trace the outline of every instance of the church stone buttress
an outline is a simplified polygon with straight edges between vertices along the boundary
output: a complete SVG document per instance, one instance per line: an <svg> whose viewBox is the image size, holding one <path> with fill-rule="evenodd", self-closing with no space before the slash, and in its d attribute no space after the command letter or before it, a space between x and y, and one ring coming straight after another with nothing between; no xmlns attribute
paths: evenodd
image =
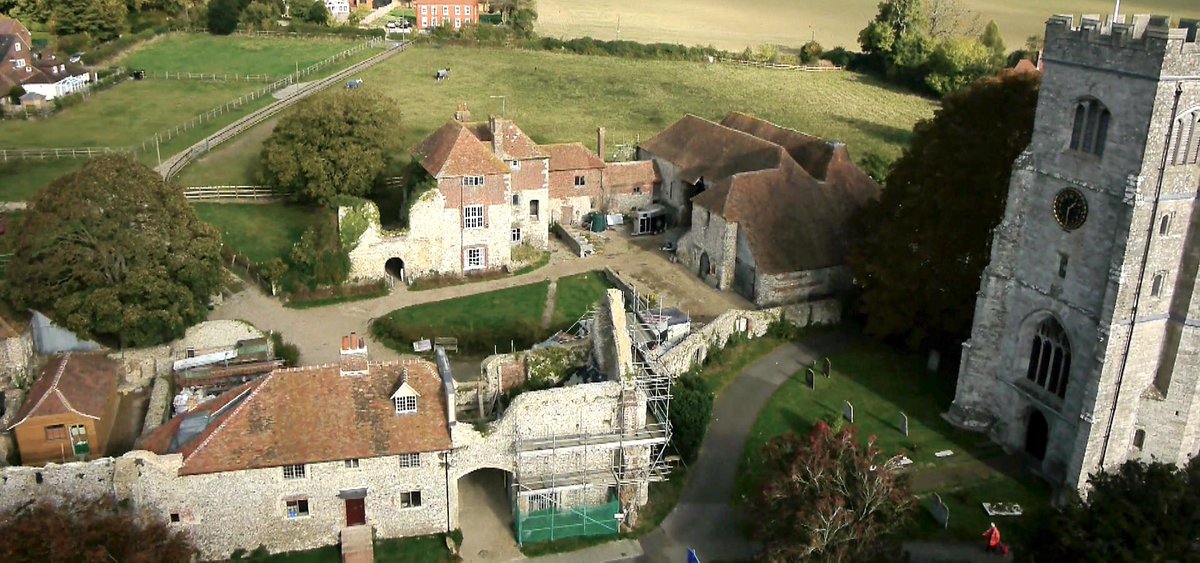
<svg viewBox="0 0 1200 563"><path fill-rule="evenodd" d="M1107 22L1086 15L1076 27L1071 16L1054 16L1047 22L1043 76L1031 144L1014 163L1005 216L994 232L990 262L982 276L970 340L964 344L956 395L946 417L959 426L986 432L1009 450L1024 452L1034 467L1055 484L1082 489L1090 474L1134 458L1183 463L1200 450L1200 303L1195 282L1200 259L1200 207L1195 204L1200 183L1200 51L1195 20L1185 20L1176 28L1163 16L1139 16Z"/></svg>

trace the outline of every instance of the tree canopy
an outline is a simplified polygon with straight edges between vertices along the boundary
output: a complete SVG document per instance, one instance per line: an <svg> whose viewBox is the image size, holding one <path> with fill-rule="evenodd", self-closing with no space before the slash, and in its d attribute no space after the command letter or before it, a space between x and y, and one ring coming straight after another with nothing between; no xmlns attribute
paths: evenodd
<svg viewBox="0 0 1200 563"><path fill-rule="evenodd" d="M219 290L221 280L220 237L215 229L199 220L179 188L163 181L153 170L125 156L109 156L89 161L80 170L59 178L35 196L14 234L14 254L7 268L4 292L16 307L40 310L71 330L112 343L136 346L155 345L181 336L187 327L205 319L210 298Z"/></svg>
<svg viewBox="0 0 1200 563"><path fill-rule="evenodd" d="M1036 73L1011 73L984 79L945 98L942 108L930 119L916 124L912 143L890 169L881 200L865 208L856 219L856 234L847 259L861 293L859 306L867 316L867 331L880 337L905 337L909 344L954 347L968 336L981 274L988 261L992 230L1002 219L1013 161L1030 142L1040 78Z"/></svg>
<svg viewBox="0 0 1200 563"><path fill-rule="evenodd" d="M161 519L146 518L115 505L111 500L81 501L69 499L58 506L43 501L0 515L0 561L97 562L119 561L123 563L182 563L190 561L197 552L183 532L171 530Z"/></svg>
<svg viewBox="0 0 1200 563"><path fill-rule="evenodd" d="M756 533L764 543L767 559L774 561L790 561L814 559L830 561L864 561L888 548L888 536L900 529L906 522L915 500L893 462L883 459L873 437L863 444L852 427L836 432L821 421L805 439L790 433L772 439L763 449L763 467L769 473L760 495L755 499L759 525Z"/></svg>
<svg viewBox="0 0 1200 563"><path fill-rule="evenodd" d="M395 102L385 97L369 95L358 89L320 95L300 102L295 109L281 120L264 144L262 155L264 181L269 185L299 194L305 200L327 205L339 194L366 196L390 162L403 149L403 133Z"/></svg>
<svg viewBox="0 0 1200 563"><path fill-rule="evenodd" d="M1091 489L1085 501L1075 496L1062 511L1052 514L1047 524L1039 528L1029 545L1031 553L1038 561L1108 562L1193 561L1200 559L1200 547L1195 538L1200 526L1200 458L1195 458L1184 468L1158 462L1128 461L1115 471L1091 475Z"/></svg>
<svg viewBox="0 0 1200 563"><path fill-rule="evenodd" d="M310 23L322 25L326 25L330 23L331 15L323 0L314 0L296 13L297 17L301 20Z"/></svg>
<svg viewBox="0 0 1200 563"><path fill-rule="evenodd" d="M115 39L126 27L127 6L124 0L56 0L50 10L50 20L51 28L56 35L87 34L101 40Z"/></svg>
<svg viewBox="0 0 1200 563"><path fill-rule="evenodd" d="M211 0L208 6L207 13L207 19L208 31L213 34L220 35L228 35L234 31L238 25L240 4L238 0Z"/></svg>
<svg viewBox="0 0 1200 563"><path fill-rule="evenodd" d="M698 455L712 417L714 395L708 380L694 373L688 373L678 379L672 389L672 405L669 414L673 430L672 441L676 450L686 463L692 463Z"/></svg>

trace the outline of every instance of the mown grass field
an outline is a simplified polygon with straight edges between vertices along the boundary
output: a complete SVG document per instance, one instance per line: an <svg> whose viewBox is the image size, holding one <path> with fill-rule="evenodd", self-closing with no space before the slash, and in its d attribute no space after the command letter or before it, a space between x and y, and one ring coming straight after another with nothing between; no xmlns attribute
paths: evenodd
<svg viewBox="0 0 1200 563"><path fill-rule="evenodd" d="M552 315L552 327L560 329L568 328L602 298L606 289L610 287L602 273L594 271L562 278L557 281L557 285L554 311Z"/></svg>
<svg viewBox="0 0 1200 563"><path fill-rule="evenodd" d="M295 243L307 228L322 219L323 214L329 212L303 206L276 204L231 204L197 203L195 209L200 219L214 226L221 232L223 241L256 264L276 258L287 260Z"/></svg>
<svg viewBox="0 0 1200 563"><path fill-rule="evenodd" d="M619 15L621 39L649 42L680 43L686 45L711 45L724 49L737 51L767 43L796 48L813 38L829 49L839 45L858 50L857 35L877 13L878 0L809 0L802 2L791 0L657 0L653 2L636 2L629 0L539 0L537 30L540 34L565 38L588 36L606 40L616 39ZM1011 50L1020 47L1028 36L1043 34L1045 21L1054 14L1112 13L1114 4L1107 0L1060 0L1052 4L1031 0L1012 0L1005 2L990 0L963 0L964 6L979 16L980 30L990 18L996 21ZM1175 19L1200 16L1195 0L1128 0L1120 5L1123 14L1154 13L1170 15Z"/></svg>
<svg viewBox="0 0 1200 563"><path fill-rule="evenodd" d="M458 101L466 102L476 120L504 113L539 143L580 142L594 148L596 127L607 128L607 158L622 144L631 145L653 136L688 112L716 120L733 110L742 111L809 133L846 142L853 156L872 152L894 159L909 139L913 123L932 114L936 103L891 87L869 77L852 73L797 73L672 61L646 61L519 50L421 47L410 50L364 73L363 96L388 96L404 118L406 144L414 145L453 116ZM187 169L182 176L190 185L253 182L251 171L262 142L240 143L234 142ZM451 79L439 83L432 78L437 68L451 67ZM266 138L261 130L252 134Z"/></svg>
<svg viewBox="0 0 1200 563"><path fill-rule="evenodd" d="M225 73L232 74L266 74L281 77L315 63L364 41L356 38L267 38L240 36L215 36L207 34L176 34L161 39L121 60L122 67L159 72Z"/></svg>

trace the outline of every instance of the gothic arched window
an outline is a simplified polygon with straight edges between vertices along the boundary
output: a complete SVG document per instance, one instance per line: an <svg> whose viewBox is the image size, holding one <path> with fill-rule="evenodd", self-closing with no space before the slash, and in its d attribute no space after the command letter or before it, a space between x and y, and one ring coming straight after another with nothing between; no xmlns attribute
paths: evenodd
<svg viewBox="0 0 1200 563"><path fill-rule="evenodd" d="M1109 111L1097 100L1088 98L1076 103L1070 145L1070 149L1102 156L1104 149L1110 117Z"/></svg>
<svg viewBox="0 0 1200 563"><path fill-rule="evenodd" d="M1070 371L1071 357L1070 343L1064 330L1054 318L1048 317L1039 324L1033 338L1026 378L1061 398L1065 396Z"/></svg>
<svg viewBox="0 0 1200 563"><path fill-rule="evenodd" d="M1196 110L1182 117L1175 124L1176 128L1172 163L1177 165L1188 164L1195 164L1200 162L1200 110Z"/></svg>

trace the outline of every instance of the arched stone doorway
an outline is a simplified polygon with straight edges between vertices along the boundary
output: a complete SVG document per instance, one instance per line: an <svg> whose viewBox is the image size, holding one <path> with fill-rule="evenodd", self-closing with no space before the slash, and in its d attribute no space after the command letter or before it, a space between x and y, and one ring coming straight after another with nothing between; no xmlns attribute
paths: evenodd
<svg viewBox="0 0 1200 563"><path fill-rule="evenodd" d="M405 269L404 261L398 257L389 258L385 263L385 272L402 282L404 281Z"/></svg>
<svg viewBox="0 0 1200 563"><path fill-rule="evenodd" d="M512 503L512 474L506 471L492 468L482 468L465 475L457 481L458 501L458 522L463 535L461 554L467 561L507 561L522 557L516 543Z"/></svg>
<svg viewBox="0 0 1200 563"><path fill-rule="evenodd" d="M702 279L707 277L710 273L711 265L709 254L705 250L701 255L699 262L699 275Z"/></svg>
<svg viewBox="0 0 1200 563"><path fill-rule="evenodd" d="M1044 459L1046 451L1048 439L1048 423L1044 415L1039 410L1034 409L1029 416L1026 433L1025 446L1025 451L1040 462Z"/></svg>

